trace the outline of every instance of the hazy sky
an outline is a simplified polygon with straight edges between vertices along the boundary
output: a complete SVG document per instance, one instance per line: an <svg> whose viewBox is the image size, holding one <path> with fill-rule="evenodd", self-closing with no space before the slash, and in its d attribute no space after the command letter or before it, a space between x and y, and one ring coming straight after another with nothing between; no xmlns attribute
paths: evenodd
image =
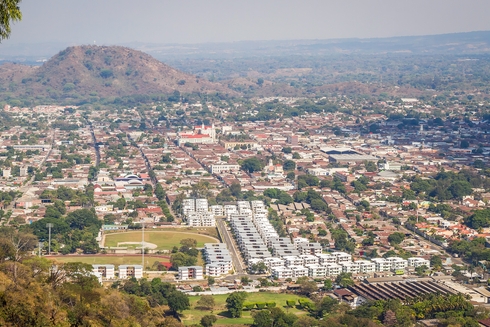
<svg viewBox="0 0 490 327"><path fill-rule="evenodd" d="M360 38L434 34L483 30L490 30L490 0L485 0L23 0L20 4L24 19L14 25L10 40L4 41L5 44L52 42L68 42L74 44L86 44L95 41L99 44L117 44L130 42L161 43L193 43L239 41L246 40L299 39Z"/></svg>

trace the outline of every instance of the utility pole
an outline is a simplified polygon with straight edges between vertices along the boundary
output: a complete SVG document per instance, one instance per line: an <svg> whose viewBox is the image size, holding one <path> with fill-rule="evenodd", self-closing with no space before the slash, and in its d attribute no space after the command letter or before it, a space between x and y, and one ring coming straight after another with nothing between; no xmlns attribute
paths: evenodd
<svg viewBox="0 0 490 327"><path fill-rule="evenodd" d="M41 254L41 249L43 246L43 242L38 242L38 255L40 258Z"/></svg>
<svg viewBox="0 0 490 327"><path fill-rule="evenodd" d="M145 246L144 235L144 220L141 221L142 225L142 269L144 272L144 256L145 248L144 244Z"/></svg>
<svg viewBox="0 0 490 327"><path fill-rule="evenodd" d="M48 252L49 256L51 253L51 229L53 226L53 224L51 223L47 223L46 226L49 230L49 234L48 249L49 249Z"/></svg>

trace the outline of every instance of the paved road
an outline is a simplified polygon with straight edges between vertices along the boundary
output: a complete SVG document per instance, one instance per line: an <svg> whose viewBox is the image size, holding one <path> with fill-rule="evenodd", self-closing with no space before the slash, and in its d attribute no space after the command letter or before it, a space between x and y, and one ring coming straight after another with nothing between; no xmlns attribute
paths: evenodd
<svg viewBox="0 0 490 327"><path fill-rule="evenodd" d="M228 249L230 253L235 270L235 274L242 275L246 274L245 268L243 262L240 257L240 253L238 249L234 240L227 229L224 219L219 219L219 217L216 221L217 227L219 232L222 237L223 241L227 244Z"/></svg>
<svg viewBox="0 0 490 327"><path fill-rule="evenodd" d="M453 264L463 265L467 265L466 264L461 258L455 258L442 247L438 245L433 243L419 235L410 230L409 230L403 226L399 226L400 230L404 233L409 233L415 236L418 236L420 241L421 242L426 244L433 250L439 251L445 253L450 257Z"/></svg>
<svg viewBox="0 0 490 327"><path fill-rule="evenodd" d="M4 210L7 212L10 210L13 210L14 206L16 202L29 201L31 201L35 196L33 195L29 197L26 193L29 191L30 187L34 180L34 176L29 176L28 179L25 184L18 188L18 192L22 193L21 197L11 202ZM42 160L38 166L37 169L41 169L44 165L51 154L53 149L55 145L55 131L53 131L52 134L52 138L51 147L50 149L46 155ZM8 225L10 222L10 218L7 222Z"/></svg>

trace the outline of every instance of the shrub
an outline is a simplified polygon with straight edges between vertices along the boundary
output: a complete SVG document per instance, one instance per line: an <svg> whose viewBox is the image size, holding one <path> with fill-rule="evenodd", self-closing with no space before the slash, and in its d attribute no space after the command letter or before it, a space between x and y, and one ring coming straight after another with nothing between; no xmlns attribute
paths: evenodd
<svg viewBox="0 0 490 327"><path fill-rule="evenodd" d="M256 302L257 309L261 310L265 308L266 307L266 303L262 302L258 302L257 304Z"/></svg>
<svg viewBox="0 0 490 327"><path fill-rule="evenodd" d="M294 300L287 300L286 302L287 306L291 308L295 306L296 301Z"/></svg>
<svg viewBox="0 0 490 327"><path fill-rule="evenodd" d="M272 308L276 307L276 303L274 302L267 302L266 304L267 308Z"/></svg>
<svg viewBox="0 0 490 327"><path fill-rule="evenodd" d="M254 303L245 303L244 306L244 308L248 310L252 310L256 304Z"/></svg>

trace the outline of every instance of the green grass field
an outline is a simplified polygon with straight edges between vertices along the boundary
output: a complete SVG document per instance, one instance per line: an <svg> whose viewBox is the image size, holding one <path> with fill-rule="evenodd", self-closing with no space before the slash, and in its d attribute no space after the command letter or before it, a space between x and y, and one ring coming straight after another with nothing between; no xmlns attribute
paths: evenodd
<svg viewBox="0 0 490 327"><path fill-rule="evenodd" d="M170 250L175 246L179 247L181 239L191 238L197 240L197 247L203 247L205 243L215 243L218 241L211 237L186 231L145 231L145 241L156 245L158 250ZM117 247L120 242L141 242L142 235L142 231L135 231L133 232L127 232L111 234L106 234L104 247ZM125 245L121 245L129 248L139 247L139 245L134 245L129 244Z"/></svg>
<svg viewBox="0 0 490 327"><path fill-rule="evenodd" d="M254 322L251 313L253 311L243 311L241 318L229 318L227 315L228 313L225 306L226 304L226 299L230 294L223 294L221 295L213 295L216 305L212 313L218 317L218 319L215 325L250 325ZM276 302L276 306L287 312L299 315L305 314L307 313L296 308L286 308L286 300L293 300L297 301L300 296L289 294L270 293L262 292L255 293L247 293L248 295L244 303L251 302L251 303L258 302ZM183 324L188 325L199 324L201 318L205 315L210 314L210 311L199 310L195 308L200 296L189 296L191 309L183 311L182 316Z"/></svg>
<svg viewBox="0 0 490 327"><path fill-rule="evenodd" d="M48 259L63 263L72 262L80 262L90 264L112 264L116 266L127 264L141 264L141 256L127 256L91 255L80 255L76 256L65 256L51 257ZM155 261L165 262L169 262L169 259L161 257L152 256L150 255L145 255L145 266L152 266Z"/></svg>

